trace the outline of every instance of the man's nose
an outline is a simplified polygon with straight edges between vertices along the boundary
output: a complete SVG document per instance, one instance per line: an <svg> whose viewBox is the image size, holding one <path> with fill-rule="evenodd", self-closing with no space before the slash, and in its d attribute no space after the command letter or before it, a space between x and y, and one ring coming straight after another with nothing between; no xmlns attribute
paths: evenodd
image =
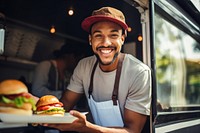
<svg viewBox="0 0 200 133"><path fill-rule="evenodd" d="M102 42L104 46L108 46L112 44L109 38L108 37L104 37L103 40L103 42Z"/></svg>

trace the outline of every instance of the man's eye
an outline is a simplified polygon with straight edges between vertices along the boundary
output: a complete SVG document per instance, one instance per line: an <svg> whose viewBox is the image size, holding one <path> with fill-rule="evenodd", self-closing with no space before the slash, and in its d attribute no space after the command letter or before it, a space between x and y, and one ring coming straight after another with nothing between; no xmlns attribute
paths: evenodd
<svg viewBox="0 0 200 133"><path fill-rule="evenodd" d="M112 34L111 36L112 38L116 38L120 35L116 34Z"/></svg>
<svg viewBox="0 0 200 133"><path fill-rule="evenodd" d="M93 37L98 38L102 37L102 35L98 34Z"/></svg>

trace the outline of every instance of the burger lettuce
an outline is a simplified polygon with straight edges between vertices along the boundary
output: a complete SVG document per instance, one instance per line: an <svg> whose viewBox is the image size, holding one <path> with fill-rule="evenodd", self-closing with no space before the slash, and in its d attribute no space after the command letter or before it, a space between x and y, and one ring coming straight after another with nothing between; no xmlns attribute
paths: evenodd
<svg viewBox="0 0 200 133"><path fill-rule="evenodd" d="M21 96L19 96L13 99L10 99L5 96L1 96L1 102L8 104L14 104L18 107L22 107L24 103L30 103L32 105L32 109L35 110L36 110L36 108L34 100L32 98L28 98Z"/></svg>
<svg viewBox="0 0 200 133"><path fill-rule="evenodd" d="M50 108L46 110L37 111L34 113L39 114L43 114L48 113L46 114L53 112L66 112L64 111L66 110L61 107L50 107Z"/></svg>

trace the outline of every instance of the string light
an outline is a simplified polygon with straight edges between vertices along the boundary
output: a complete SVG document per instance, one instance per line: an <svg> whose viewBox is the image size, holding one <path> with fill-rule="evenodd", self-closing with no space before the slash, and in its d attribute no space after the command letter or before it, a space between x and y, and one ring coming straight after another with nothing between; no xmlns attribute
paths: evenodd
<svg viewBox="0 0 200 133"><path fill-rule="evenodd" d="M74 12L71 8L68 12L68 13L71 17L74 13Z"/></svg>
<svg viewBox="0 0 200 133"><path fill-rule="evenodd" d="M56 32L56 30L54 26L51 26L50 33L52 33L52 34Z"/></svg>
<svg viewBox="0 0 200 133"><path fill-rule="evenodd" d="M132 28L130 27L128 27L127 31L130 32L132 31Z"/></svg>
<svg viewBox="0 0 200 133"><path fill-rule="evenodd" d="M143 39L141 35L138 35L138 41L140 41L140 43Z"/></svg>

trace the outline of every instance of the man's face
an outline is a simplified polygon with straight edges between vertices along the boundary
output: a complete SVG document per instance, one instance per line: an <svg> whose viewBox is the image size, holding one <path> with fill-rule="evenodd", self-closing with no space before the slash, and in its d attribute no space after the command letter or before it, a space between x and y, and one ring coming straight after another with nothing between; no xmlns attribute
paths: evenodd
<svg viewBox="0 0 200 133"><path fill-rule="evenodd" d="M119 25L112 22L106 21L102 21L104 22L99 22L94 24L92 27L91 31L91 35L89 37L89 41L91 42L93 51L96 56L97 56L99 60L102 65L108 65L112 64L115 60L117 56L121 50L122 45L124 42L125 37L126 36L122 35L122 29Z"/></svg>

